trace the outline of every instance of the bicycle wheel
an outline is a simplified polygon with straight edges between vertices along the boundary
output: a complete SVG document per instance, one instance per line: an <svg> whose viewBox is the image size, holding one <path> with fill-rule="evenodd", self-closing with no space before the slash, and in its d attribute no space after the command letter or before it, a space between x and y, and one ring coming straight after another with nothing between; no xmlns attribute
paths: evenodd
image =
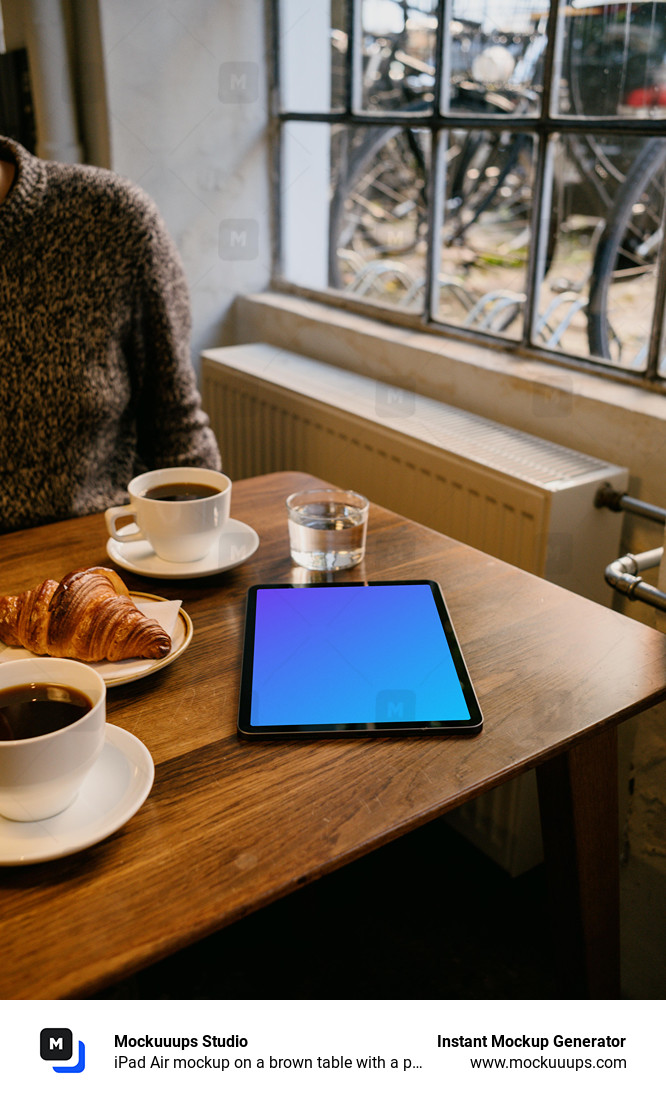
<svg viewBox="0 0 666 1100"><path fill-rule="evenodd" d="M520 207L526 205L523 190L524 181L520 156L528 149L529 139L523 134L468 132L460 146L452 145L449 150L448 171L450 178L444 225L444 241L463 245L468 230L476 223L483 213L501 201L507 206Z"/></svg>
<svg viewBox="0 0 666 1100"><path fill-rule="evenodd" d="M613 359L613 345L618 345L611 321L611 294L620 279L650 275L653 271L662 237L661 225L666 181L666 141L659 138L648 138L643 146L618 193L596 248L591 275L587 324L590 354L608 360Z"/></svg>
<svg viewBox="0 0 666 1100"><path fill-rule="evenodd" d="M331 198L329 229L329 279L332 287L342 287L344 283L341 260L341 253L352 251L365 260L382 257L399 256L412 252L425 237L427 222L426 182L427 176L427 153L421 136L415 128L390 127L371 127L350 155L347 170L343 171Z"/></svg>
<svg viewBox="0 0 666 1100"><path fill-rule="evenodd" d="M398 256L413 252L426 237L428 208L427 181L429 156L421 133L417 128L372 127L352 152L347 169L334 189L331 201L329 229L329 280L332 287L343 287L341 255L350 250L367 258ZM450 149L449 170L451 181L444 226L444 243L463 243L466 232L475 225L484 212L500 204L515 211L528 203L525 194L526 173L522 163L530 142L525 135L490 135L471 132Z"/></svg>

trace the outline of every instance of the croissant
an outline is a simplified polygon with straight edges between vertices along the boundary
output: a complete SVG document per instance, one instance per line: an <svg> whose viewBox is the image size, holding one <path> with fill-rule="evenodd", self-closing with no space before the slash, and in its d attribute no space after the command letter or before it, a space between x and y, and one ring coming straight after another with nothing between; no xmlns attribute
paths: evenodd
<svg viewBox="0 0 666 1100"><path fill-rule="evenodd" d="M74 659L89 662L104 660L114 661L129 658L162 658L171 650L171 638L156 621L145 616L134 604L122 579L111 569L98 567L68 573L60 582L48 579L35 587L15 596L0 596L0 641L8 645L20 646L35 654Z"/></svg>

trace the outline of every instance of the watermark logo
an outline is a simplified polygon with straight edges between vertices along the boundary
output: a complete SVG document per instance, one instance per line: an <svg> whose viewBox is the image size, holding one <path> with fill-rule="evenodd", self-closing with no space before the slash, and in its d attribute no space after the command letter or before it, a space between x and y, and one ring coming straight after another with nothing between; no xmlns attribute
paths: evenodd
<svg viewBox="0 0 666 1100"><path fill-rule="evenodd" d="M259 97L259 65L254 62L228 62L220 65L218 77L218 97L222 103L231 104L247 104L256 102Z"/></svg>
<svg viewBox="0 0 666 1100"><path fill-rule="evenodd" d="M574 538L569 532L552 532L548 538L547 561L547 575L549 579L560 579L571 574L574 564Z"/></svg>
<svg viewBox="0 0 666 1100"><path fill-rule="evenodd" d="M73 1056L74 1041L72 1031L67 1028L43 1028L40 1033L40 1057L47 1062L70 1063ZM53 1070L58 1073L81 1073L85 1068L85 1047L83 1042L78 1040L77 1059L76 1064L58 1065L52 1065Z"/></svg>
<svg viewBox="0 0 666 1100"><path fill-rule="evenodd" d="M259 253L259 232L257 220L251 219L226 219L220 223L219 236L219 254L221 259L233 261L240 260L255 260Z"/></svg>
<svg viewBox="0 0 666 1100"><path fill-rule="evenodd" d="M536 728L544 732L562 734L571 729L574 721L574 707L572 694L564 689L554 693L547 706L544 706L543 701L535 703L533 707L533 722Z"/></svg>
<svg viewBox="0 0 666 1100"><path fill-rule="evenodd" d="M535 388L532 395L532 409L535 417L552 419L569 417L573 415L574 407L574 391L573 382L567 379L559 384L557 388L547 388L540 386Z"/></svg>
<svg viewBox="0 0 666 1100"><path fill-rule="evenodd" d="M416 695L412 690L389 689L378 692L376 698L376 722L403 722L415 720L416 704Z"/></svg>
<svg viewBox="0 0 666 1100"><path fill-rule="evenodd" d="M384 383L377 383L375 401L377 415L383 418L406 418L412 416L415 410L415 396L413 392Z"/></svg>

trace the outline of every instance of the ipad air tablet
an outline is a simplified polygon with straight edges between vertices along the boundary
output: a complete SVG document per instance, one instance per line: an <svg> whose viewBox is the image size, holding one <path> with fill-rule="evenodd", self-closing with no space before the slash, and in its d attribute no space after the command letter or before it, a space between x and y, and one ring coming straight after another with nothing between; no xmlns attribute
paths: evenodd
<svg viewBox="0 0 666 1100"><path fill-rule="evenodd" d="M245 737L366 736L388 734L476 734L482 729L482 714L438 584L425 580L391 582L257 585L248 594L238 725L239 733Z"/></svg>

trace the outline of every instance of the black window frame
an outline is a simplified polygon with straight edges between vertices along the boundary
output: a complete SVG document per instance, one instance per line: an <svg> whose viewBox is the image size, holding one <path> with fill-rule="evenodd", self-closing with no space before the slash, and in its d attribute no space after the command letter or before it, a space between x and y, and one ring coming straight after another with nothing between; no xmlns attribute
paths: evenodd
<svg viewBox="0 0 666 1100"><path fill-rule="evenodd" d="M639 371L542 347L532 338L538 294L538 261L544 232L541 212L549 139L555 135L595 134L666 139L665 118L608 117L583 118L558 114L551 109L556 56L556 31L563 0L543 0L549 4L543 88L539 113L527 116L447 111L442 110L443 63L437 64L431 113L410 116L404 112L363 111L354 106L360 98L360 53L355 44L359 41L361 0L347 0L345 106L324 111L288 110L281 107L280 80L280 0L267 0L270 55L273 194L273 257L271 286L275 289L332 305L343 305L346 311L394 325L513 353L523 358L542 361L662 393L666 391L666 377L659 373L660 359L666 346L666 201L662 212L660 258L657 268L653 325L645 369ZM294 122L365 126L417 128L431 132L433 171L427 185L430 214L424 307L420 315L383 305L373 304L329 287L325 291L295 284L283 276L281 218L282 128ZM536 158L533 207L530 219L531 240L526 277L527 297L522 338L517 340L448 324L434 315L433 302L437 276L439 223L436 198L443 193L443 157L439 155L440 144L451 130L469 130L527 132L536 138ZM438 0L435 57L443 59L444 28L453 17L453 0Z"/></svg>

